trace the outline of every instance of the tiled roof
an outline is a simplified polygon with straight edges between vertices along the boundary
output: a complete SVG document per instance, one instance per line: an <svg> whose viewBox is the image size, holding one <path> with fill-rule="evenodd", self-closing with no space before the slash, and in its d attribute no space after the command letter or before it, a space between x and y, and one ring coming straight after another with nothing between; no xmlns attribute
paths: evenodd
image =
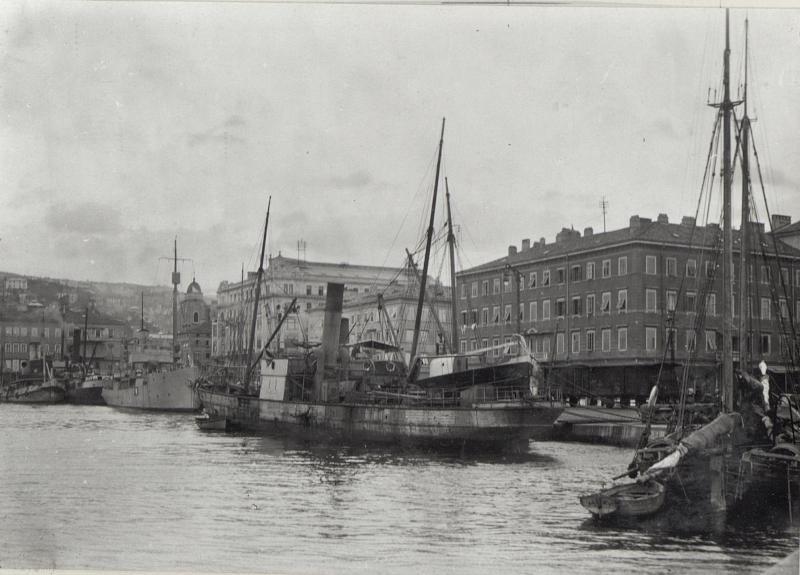
<svg viewBox="0 0 800 575"><path fill-rule="evenodd" d="M506 265L524 264L534 261L541 261L622 244L645 243L667 244L673 246L704 248L712 248L721 230L717 225L699 226L671 223L655 222L642 218L638 227L630 227L603 233L595 233L588 237L579 237L580 233L575 233L575 237L567 238L553 243L537 246L461 271L460 274L471 274L494 269L501 269ZM800 250L786 244L779 240L773 244L770 234L761 232L760 236L764 252L775 254L775 245L780 254L792 257L800 258ZM738 249L740 238L740 230L733 230L734 249Z"/></svg>

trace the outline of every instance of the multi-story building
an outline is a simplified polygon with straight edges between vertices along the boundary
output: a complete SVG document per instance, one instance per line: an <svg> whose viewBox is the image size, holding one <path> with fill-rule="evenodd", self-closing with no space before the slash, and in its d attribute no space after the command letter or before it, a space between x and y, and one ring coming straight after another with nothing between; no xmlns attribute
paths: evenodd
<svg viewBox="0 0 800 575"><path fill-rule="evenodd" d="M408 361L411 350L419 290L418 285L412 284L404 287L395 286L382 292L381 299L385 314L379 310L377 294L363 294L346 300L343 305L342 317L348 321L350 333L348 339L349 344L367 340L374 340L398 346L405 354ZM450 288L435 283L426 289L427 295L423 309L417 354L432 354L444 352L450 339L450 317L451 295ZM323 310L320 308L311 324L318 329L312 335L318 342L321 338Z"/></svg>
<svg viewBox="0 0 800 575"><path fill-rule="evenodd" d="M85 364L89 368L101 373L111 373L123 371L127 362L127 343L131 336L131 328L124 322L116 319L100 312L95 309L88 308L88 322L86 316L87 310L66 310L63 315L64 329L64 343L65 355L74 361L79 361Z"/></svg>
<svg viewBox="0 0 800 575"><path fill-rule="evenodd" d="M512 333L521 331L546 370L550 384L558 384L565 395L575 397L618 397L641 400L646 398L664 362L665 395L676 392L680 367L691 360L693 388L697 397L714 394L721 349L722 279L715 248L721 235L718 224L697 227L693 218L684 217L680 224L670 223L663 213L654 221L633 215L627 228L596 234L589 227L582 233L564 228L553 243L523 241L520 250L510 245L507 256L461 272L457 277L462 351L507 341ZM764 233L763 225L751 224L759 239L748 272L750 330L747 341L755 364L760 359L776 363L794 342L783 330L792 317L800 318L800 251ZM738 293L739 232L734 233L734 292ZM789 292L776 294L774 289L781 277ZM738 349L738 332L734 332L733 350ZM734 302L734 317L738 317L738 303Z"/></svg>
<svg viewBox="0 0 800 575"><path fill-rule="evenodd" d="M0 312L0 364L4 373L19 371L21 362L30 359L31 354L43 354L49 357L61 357L62 343L62 322L59 314L51 310L39 309L19 309L15 306L6 306Z"/></svg>
<svg viewBox="0 0 800 575"><path fill-rule="evenodd" d="M312 313L315 308L324 308L327 282L336 282L345 284L345 299L384 290L391 285L407 287L413 279L404 269L337 263L313 262L279 256L270 258L261 285L259 303L259 312L256 318L255 345L257 349L265 343L287 311L292 301L296 297L295 310L291 310L280 331L279 348L309 339L309 331L314 331L321 320ZM257 274L249 271L241 282L221 282L217 292L217 313L212 322L212 355L217 356L243 355L246 349L251 326Z"/></svg>

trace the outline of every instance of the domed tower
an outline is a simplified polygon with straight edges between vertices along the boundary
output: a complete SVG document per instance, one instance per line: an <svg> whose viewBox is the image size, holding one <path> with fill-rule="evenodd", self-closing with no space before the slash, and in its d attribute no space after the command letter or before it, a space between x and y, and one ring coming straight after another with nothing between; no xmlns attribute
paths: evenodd
<svg viewBox="0 0 800 575"><path fill-rule="evenodd" d="M205 302L200 284L199 286L194 277L188 287L185 295L180 303L180 322L178 338L181 349L181 357L184 362L190 354L195 365L206 362L210 356L211 323L210 318L210 306Z"/></svg>

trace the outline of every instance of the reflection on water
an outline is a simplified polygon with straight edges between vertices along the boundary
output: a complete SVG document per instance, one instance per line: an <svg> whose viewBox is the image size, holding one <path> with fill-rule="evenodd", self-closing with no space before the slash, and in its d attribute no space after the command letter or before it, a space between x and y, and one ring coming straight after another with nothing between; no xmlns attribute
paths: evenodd
<svg viewBox="0 0 800 575"><path fill-rule="evenodd" d="M511 454L394 450L383 447L330 445L284 437L205 433L195 428L192 416L130 412L101 407L0 405L0 567L34 567L306 573L443 573L558 573L637 572L755 573L796 547L796 532L779 516L729 523L716 532L703 532L662 519L643 524L604 526L589 519L576 497L626 467L631 455L626 449L570 443L534 443L528 453Z"/></svg>

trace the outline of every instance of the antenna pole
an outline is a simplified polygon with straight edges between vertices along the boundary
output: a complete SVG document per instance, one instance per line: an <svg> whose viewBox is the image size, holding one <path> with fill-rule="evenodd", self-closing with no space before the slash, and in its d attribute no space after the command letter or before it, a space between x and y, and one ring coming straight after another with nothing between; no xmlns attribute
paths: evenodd
<svg viewBox="0 0 800 575"><path fill-rule="evenodd" d="M605 196L603 196L600 202L600 206L602 211L603 217L603 231L605 234L606 230L606 217L607 209L609 206L609 202L607 201Z"/></svg>

